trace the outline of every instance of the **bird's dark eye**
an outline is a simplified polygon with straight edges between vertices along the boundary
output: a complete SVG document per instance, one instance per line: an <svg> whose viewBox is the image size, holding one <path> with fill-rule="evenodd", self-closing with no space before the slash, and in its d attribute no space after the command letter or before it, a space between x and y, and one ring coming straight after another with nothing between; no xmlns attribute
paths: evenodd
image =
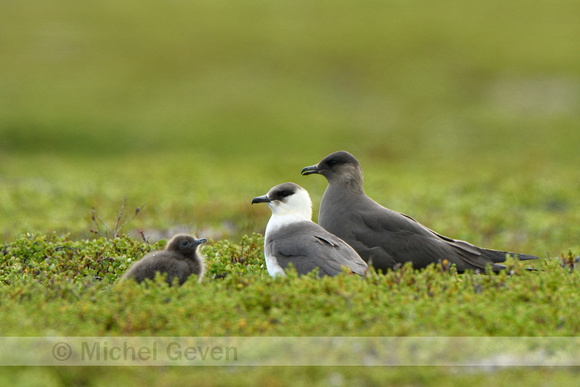
<svg viewBox="0 0 580 387"><path fill-rule="evenodd" d="M339 161L335 159L331 159L327 161L328 166L332 167L338 165L339 163Z"/></svg>
<svg viewBox="0 0 580 387"><path fill-rule="evenodd" d="M184 241L181 243L182 247L186 247L190 244L189 243L188 241Z"/></svg>
<svg viewBox="0 0 580 387"><path fill-rule="evenodd" d="M288 197L288 196L292 195L292 192L287 190L286 190L279 192L279 196L282 198Z"/></svg>

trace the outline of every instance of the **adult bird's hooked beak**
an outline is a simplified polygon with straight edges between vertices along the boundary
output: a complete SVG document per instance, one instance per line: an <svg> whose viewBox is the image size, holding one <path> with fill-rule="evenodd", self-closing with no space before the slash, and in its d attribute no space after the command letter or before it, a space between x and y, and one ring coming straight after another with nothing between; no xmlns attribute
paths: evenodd
<svg viewBox="0 0 580 387"><path fill-rule="evenodd" d="M319 173L320 169L319 171L318 165L314 165L312 166L308 166L302 169L301 174L304 175L315 174Z"/></svg>
<svg viewBox="0 0 580 387"><path fill-rule="evenodd" d="M260 203L268 203L272 201L267 195L262 195L264 196L254 197L251 204Z"/></svg>

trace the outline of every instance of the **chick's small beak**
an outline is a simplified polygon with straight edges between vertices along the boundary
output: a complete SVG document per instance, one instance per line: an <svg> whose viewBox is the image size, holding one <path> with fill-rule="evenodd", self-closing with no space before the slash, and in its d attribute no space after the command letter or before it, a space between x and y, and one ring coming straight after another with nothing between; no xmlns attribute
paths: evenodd
<svg viewBox="0 0 580 387"><path fill-rule="evenodd" d="M301 174L304 175L316 174L320 171L317 165L312 165L314 166L308 166L302 169Z"/></svg>
<svg viewBox="0 0 580 387"><path fill-rule="evenodd" d="M271 202L271 199L266 195L262 195L264 196L261 196L253 198L252 203L252 204L259 203L267 203Z"/></svg>

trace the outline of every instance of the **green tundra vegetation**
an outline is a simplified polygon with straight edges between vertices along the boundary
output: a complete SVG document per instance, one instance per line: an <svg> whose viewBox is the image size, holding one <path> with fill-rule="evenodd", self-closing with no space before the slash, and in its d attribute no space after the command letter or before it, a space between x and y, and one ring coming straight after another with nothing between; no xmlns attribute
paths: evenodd
<svg viewBox="0 0 580 387"><path fill-rule="evenodd" d="M251 1L172 2L102 1L89 3L28 1L0 3L0 328L3 336L578 336L580 332L577 258L580 254L580 49L579 3L568 1L411 2L355 2L341 1L279 2ZM265 269L262 235L271 212L264 206L250 206L250 200L282 182L292 181L308 189L314 204L314 221L326 181L320 176L301 177L300 170L340 148L352 152L363 165L366 193L382 205L408 214L439 233L486 247L538 255L540 262L508 261L509 270L497 275L455 274L434 266L416 273L411 267L362 279L344 274L334 278L270 278ZM211 386L256 384L269 385L577 385L577 368L355 367L4 367L0 373L2 385L173 385L178 382ZM160 248L178 231L210 239L202 249L208 268L203 282L189 281L182 285L117 283L130 264L148 252ZM121 214L127 224L119 231L114 225Z"/></svg>

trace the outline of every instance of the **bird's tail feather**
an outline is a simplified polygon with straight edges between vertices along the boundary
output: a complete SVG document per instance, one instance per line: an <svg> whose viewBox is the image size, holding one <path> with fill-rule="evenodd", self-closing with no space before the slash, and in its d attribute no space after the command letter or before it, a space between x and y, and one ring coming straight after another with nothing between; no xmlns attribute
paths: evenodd
<svg viewBox="0 0 580 387"><path fill-rule="evenodd" d="M488 249L481 249L482 254L491 260L495 263L505 262L507 255L518 258L518 260L522 261L527 260L533 260L540 259L536 256L526 254L522 254L503 251Z"/></svg>

